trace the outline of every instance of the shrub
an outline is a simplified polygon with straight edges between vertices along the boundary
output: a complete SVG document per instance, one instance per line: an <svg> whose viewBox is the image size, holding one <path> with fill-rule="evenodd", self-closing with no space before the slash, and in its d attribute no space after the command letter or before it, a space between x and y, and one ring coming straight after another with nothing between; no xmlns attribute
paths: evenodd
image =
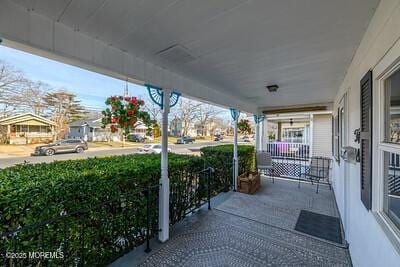
<svg viewBox="0 0 400 267"><path fill-rule="evenodd" d="M63 161L30 165L20 165L0 170L0 234L20 228L29 228L13 236L8 235L0 237L0 253L7 251L19 252L24 251L61 251L67 254L66 265L76 265L81 261L90 266L104 265L126 252L143 243L146 236L146 227L147 195L150 199L150 238L158 233L158 185L161 174L160 170L161 160L160 155L134 155L113 156L113 157ZM169 154L170 200L170 219L172 224L178 221L192 208L199 207L207 197L207 183L205 173L201 172L205 167L212 166L216 171L211 182L212 195L216 195L223 190L229 190L232 172L233 145L225 145L201 149L203 157ZM254 148L250 146L238 146L240 172L252 170L254 162ZM23 260L13 264L17 266L25 266L58 265L58 261L43 262L39 260L33 264ZM151 187L151 194L148 195L142 189Z"/></svg>
<svg viewBox="0 0 400 267"><path fill-rule="evenodd" d="M146 198L142 189L155 184L151 200L152 205L150 214L153 230L151 236L157 233L158 201L158 184L160 177L160 155L141 155L137 154L102 158L64 161L31 165L20 165L2 170L0 172L0 233L35 224L39 224L50 219L50 223L42 224L39 228L21 232L15 238L0 238L0 252L12 249L14 252L14 242L17 251L51 251L62 250L68 254L68 258L73 260L85 258L86 265L104 265L120 254L134 248L145 241L146 217ZM193 176L205 166L202 159L194 156L169 154L169 168L171 188L179 198L172 198L171 215L178 221L185 213L180 212L206 196L206 192L200 190L195 199L181 197L185 195L187 183L186 178ZM61 215L64 215L63 220L53 220ZM22 266L27 264L23 261Z"/></svg>
<svg viewBox="0 0 400 267"><path fill-rule="evenodd" d="M233 170L232 172L233 156L233 145L227 144L229 145L222 145L205 147L201 148L201 152L202 156L206 162L206 165L211 166L215 169L215 179L212 181L215 183L211 188L216 188L218 192L222 190L227 192L232 185ZM248 145L239 145L238 148L239 174L249 171L254 170L255 151L254 146Z"/></svg>

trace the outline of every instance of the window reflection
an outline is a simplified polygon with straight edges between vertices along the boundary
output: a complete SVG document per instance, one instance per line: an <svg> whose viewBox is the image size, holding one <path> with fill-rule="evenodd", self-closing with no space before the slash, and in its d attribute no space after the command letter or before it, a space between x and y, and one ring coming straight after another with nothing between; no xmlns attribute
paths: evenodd
<svg viewBox="0 0 400 267"><path fill-rule="evenodd" d="M387 214L398 227L400 227L400 154L385 152L385 162L386 160L385 169L386 175L385 183L386 191L385 193L384 210Z"/></svg>
<svg viewBox="0 0 400 267"><path fill-rule="evenodd" d="M391 75L385 82L386 92L387 96L386 97L387 101L386 105L387 109L387 113L388 115L386 121L386 141L393 143L400 143L400 70Z"/></svg>

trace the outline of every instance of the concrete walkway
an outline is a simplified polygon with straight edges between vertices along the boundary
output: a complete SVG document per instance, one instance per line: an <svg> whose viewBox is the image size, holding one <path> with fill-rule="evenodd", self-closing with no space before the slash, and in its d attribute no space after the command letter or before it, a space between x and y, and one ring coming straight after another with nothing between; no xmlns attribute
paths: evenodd
<svg viewBox="0 0 400 267"><path fill-rule="evenodd" d="M146 255L141 247L119 259L111 266L276 266L351 266L351 260L346 246L320 239L295 231L293 224L297 219L298 213L302 209L334 216L338 214L334 201L333 192L323 186L319 194L315 194L315 187L310 184L302 184L299 190L296 182L276 180L274 184L268 179L263 177L261 190L256 195L248 195L230 192L217 197L214 201L212 210L201 209L194 215L187 218L173 227L170 240L163 244L153 241L152 245L153 251Z"/></svg>

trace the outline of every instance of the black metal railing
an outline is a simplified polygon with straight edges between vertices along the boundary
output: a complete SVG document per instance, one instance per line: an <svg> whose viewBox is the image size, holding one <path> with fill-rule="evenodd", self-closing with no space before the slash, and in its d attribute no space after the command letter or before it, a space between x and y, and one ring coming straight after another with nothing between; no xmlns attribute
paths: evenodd
<svg viewBox="0 0 400 267"><path fill-rule="evenodd" d="M276 158L280 158L287 159L285 158L302 159L309 159L310 155L310 144L294 143L281 142L277 142L275 143L266 143L265 146L264 151L271 153L272 157Z"/></svg>
<svg viewBox="0 0 400 267"><path fill-rule="evenodd" d="M212 195L212 185L215 181L215 171L211 166L200 171L196 172L179 171L178 173L173 173L171 177L175 181L170 184L170 223L174 224L184 218L184 217L198 209L207 203L208 205L208 209L211 209L211 204L210 200Z"/></svg>
<svg viewBox="0 0 400 267"><path fill-rule="evenodd" d="M153 185L132 193L122 195L115 199L107 200L91 206L38 223L24 226L0 235L0 250L3 266L103 266L147 241L146 249L149 249L149 240L158 233L158 197L159 185Z"/></svg>

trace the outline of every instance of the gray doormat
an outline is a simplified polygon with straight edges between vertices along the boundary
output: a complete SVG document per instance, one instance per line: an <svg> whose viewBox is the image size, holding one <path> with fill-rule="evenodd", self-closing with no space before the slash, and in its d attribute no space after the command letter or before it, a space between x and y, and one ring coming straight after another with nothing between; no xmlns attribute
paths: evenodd
<svg viewBox="0 0 400 267"><path fill-rule="evenodd" d="M300 214L296 223L295 230L310 235L327 240L340 244L342 244L341 226L339 218L335 217L312 212L305 210L301 210Z"/></svg>

